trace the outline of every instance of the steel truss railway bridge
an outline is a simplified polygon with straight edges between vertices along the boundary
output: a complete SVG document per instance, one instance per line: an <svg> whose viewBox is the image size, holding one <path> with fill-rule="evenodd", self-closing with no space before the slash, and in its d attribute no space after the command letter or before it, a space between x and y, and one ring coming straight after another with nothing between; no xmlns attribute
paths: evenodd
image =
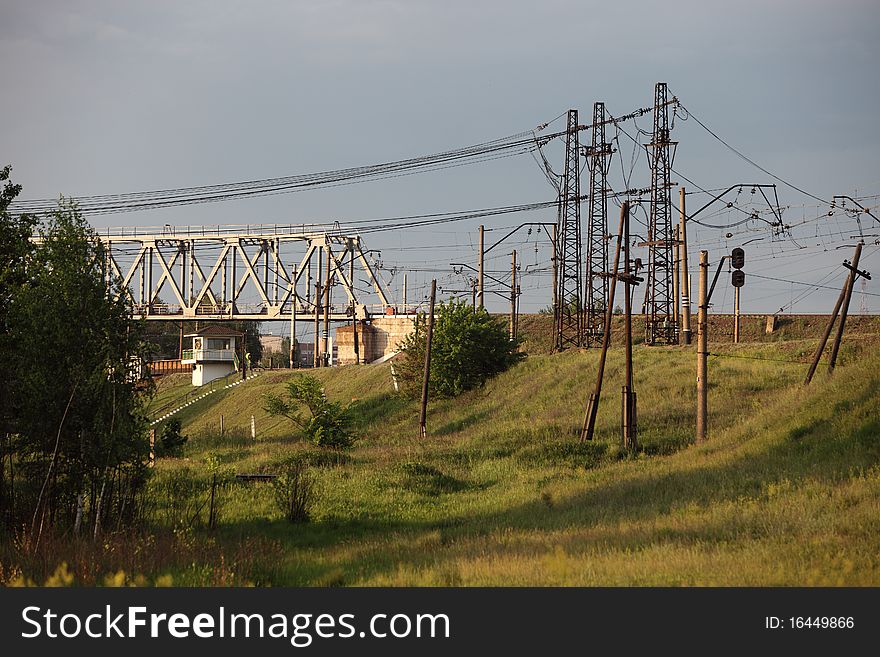
<svg viewBox="0 0 880 657"><path fill-rule="evenodd" d="M314 321L318 314L332 322L349 321L391 312L390 295L365 251L360 236L317 225L264 225L203 226L148 228L100 229L99 236L106 248L109 273L121 281L122 294L130 295L135 314L150 320L192 320L205 321L258 320ZM357 276L369 283L369 294L358 293Z"/></svg>

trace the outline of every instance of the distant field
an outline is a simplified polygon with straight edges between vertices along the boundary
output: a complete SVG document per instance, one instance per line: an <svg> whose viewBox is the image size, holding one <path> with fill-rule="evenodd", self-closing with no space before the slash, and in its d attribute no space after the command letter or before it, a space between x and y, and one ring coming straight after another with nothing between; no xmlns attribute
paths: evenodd
<svg viewBox="0 0 880 657"><path fill-rule="evenodd" d="M282 391L292 371L266 372L242 386L213 394L179 414L190 440L182 458L161 459L152 486L160 501L152 511L152 530L109 544L95 567L75 566L82 555L67 558L81 583L101 582L109 575L136 583L300 585L879 585L880 579L880 363L876 334L867 326L844 344L838 369L829 381L821 367L810 389L800 386L815 338L781 339L737 345L715 341L710 362L710 439L706 445L693 446L695 356L692 347L635 348L640 452L632 457L618 448L622 350L610 351L595 443L581 445L576 439L596 370L597 350L556 354L534 353L515 368L460 398L430 402L428 439L417 439L417 405L393 394L389 365L353 366L317 371L330 398L352 403L362 437L346 462L336 465L296 437L289 422L269 418L261 408L264 393ZM271 484L230 482L221 488L219 526L211 532L204 525L211 463L224 482L236 473L274 472L294 451L309 451L322 490L312 523L293 526L282 520L273 503ZM186 375L164 380L154 404L189 389ZM34 564L30 575L39 581L54 565ZM170 529L184 517L197 518L189 529ZM250 415L255 416L258 438L250 440ZM227 434L219 436L219 416L223 415Z"/></svg>

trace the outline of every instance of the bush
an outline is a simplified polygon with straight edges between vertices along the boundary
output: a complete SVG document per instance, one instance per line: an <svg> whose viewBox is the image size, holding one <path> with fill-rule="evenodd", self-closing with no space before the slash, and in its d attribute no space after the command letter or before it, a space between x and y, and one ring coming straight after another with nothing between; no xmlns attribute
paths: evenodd
<svg viewBox="0 0 880 657"><path fill-rule="evenodd" d="M160 455L179 455L184 445L188 440L187 436L182 435L182 422L178 419L171 419L164 425L159 444L159 451Z"/></svg>
<svg viewBox="0 0 880 657"><path fill-rule="evenodd" d="M432 393L442 396L451 397L484 384L487 379L504 371L525 356L518 352L519 340L510 340L505 322L481 309L474 312L469 304L452 300L438 305L435 314L429 387ZM427 332L426 317L420 314L414 321L414 330L402 343L401 350L404 355L399 366L399 376L404 393L412 397L419 397L422 383Z"/></svg>
<svg viewBox="0 0 880 657"><path fill-rule="evenodd" d="M292 459L285 464L282 472L273 482L273 486L276 504L279 510L289 523L302 523L310 521L311 511L317 496L316 482L307 465L300 459Z"/></svg>
<svg viewBox="0 0 880 657"><path fill-rule="evenodd" d="M336 402L332 402L328 400L319 380L309 375L298 375L288 385L288 400L275 395L269 394L265 396L264 410L272 417L281 416L286 417L301 429L304 435L318 446L336 449L349 449L357 438L352 428L353 422L349 409ZM297 409L297 404L304 404L309 411L312 417L304 417Z"/></svg>

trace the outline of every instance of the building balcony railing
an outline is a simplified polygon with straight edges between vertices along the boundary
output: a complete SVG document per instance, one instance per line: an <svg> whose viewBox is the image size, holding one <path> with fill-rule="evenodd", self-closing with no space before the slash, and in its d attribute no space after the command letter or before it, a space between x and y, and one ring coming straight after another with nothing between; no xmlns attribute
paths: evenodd
<svg viewBox="0 0 880 657"><path fill-rule="evenodd" d="M203 349L190 349L183 351L181 362L184 363L207 362L235 362L235 354L234 350Z"/></svg>

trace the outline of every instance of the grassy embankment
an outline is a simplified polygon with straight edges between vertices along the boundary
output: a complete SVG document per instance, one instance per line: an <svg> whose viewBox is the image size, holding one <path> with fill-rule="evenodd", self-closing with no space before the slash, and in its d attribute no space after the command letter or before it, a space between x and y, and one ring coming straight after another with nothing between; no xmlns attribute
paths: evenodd
<svg viewBox="0 0 880 657"><path fill-rule="evenodd" d="M802 363L815 346L815 339L709 347L721 356L710 359L710 441L693 446L694 360L692 348L635 349L641 452L630 457L617 448L623 354L619 348L610 353L596 442L580 446L575 439L595 376L597 352L532 355L515 368L460 398L430 403L428 440L417 440L417 405L393 395L389 365L336 368L317 372L332 399L352 401L362 438L345 463L333 465L315 448L299 441L286 421L268 418L261 408L265 392L281 392L290 372L268 372L238 388L217 392L179 414L191 438L182 457L161 459L153 483L152 531L106 543L100 556L70 558L74 582L97 582L120 569L126 573L106 581L172 582L178 584L336 585L658 585L880 584L880 364L875 335L866 333L844 345L840 367L829 381L822 368L809 390L800 385L806 368ZM274 507L271 485L230 483L221 489L219 526L213 532L204 527L211 461L221 474L271 472L296 451L309 452L322 491L310 524L289 525ZM166 378L161 397L167 400L187 389L187 377ZM256 417L258 439L250 440L250 414ZM42 582L37 565L24 574ZM217 435L221 413L228 431Z"/></svg>
<svg viewBox="0 0 880 657"><path fill-rule="evenodd" d="M621 352L611 352L595 444L581 446L574 440L595 374L596 352L533 356L480 389L453 400L432 402L428 440L418 442L415 405L392 394L389 366L349 367L318 372L331 398L353 402L363 437L346 464L316 466L322 492L312 524L288 526L274 509L270 485L236 483L223 490L220 526L209 539L206 529L189 533L189 541L208 540L217 554L238 554L231 577L261 584L348 585L611 584L880 584L880 361L870 340L846 345L843 364L829 382L821 371L809 391L800 386L805 366L781 361L806 359L814 340L712 348L719 353L748 358L711 358L711 440L704 446L691 446L694 397L692 352L684 348L638 349L635 358L642 451L632 458L617 449ZM295 439L286 421L267 418L261 409L263 393L282 390L288 373L267 373L247 385L209 397L180 415L192 439L183 458L162 460L155 485L183 471L207 483L207 456L216 456L227 472L271 472L295 450L316 451ZM176 583L216 581L211 564L166 564ZM216 435L220 413L231 430L225 439ZM250 414L257 416L258 440L249 440ZM258 546L250 558L239 549L250 540Z"/></svg>

